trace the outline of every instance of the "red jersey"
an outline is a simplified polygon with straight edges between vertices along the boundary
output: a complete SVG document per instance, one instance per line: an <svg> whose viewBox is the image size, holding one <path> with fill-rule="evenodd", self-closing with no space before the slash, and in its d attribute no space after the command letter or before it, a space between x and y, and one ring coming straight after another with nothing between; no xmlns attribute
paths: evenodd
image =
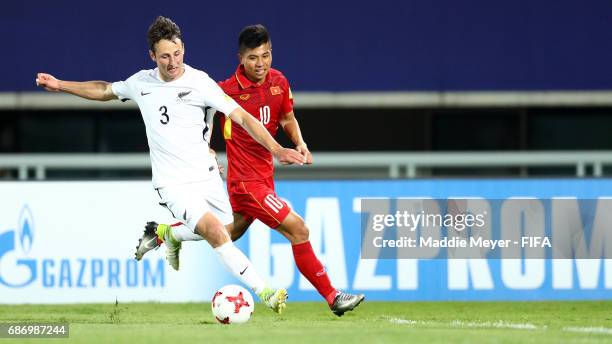
<svg viewBox="0 0 612 344"><path fill-rule="evenodd" d="M249 113L263 124L272 136L275 136L282 117L293 110L293 101L288 81L280 71L270 68L265 80L261 85L257 85L247 78L244 71L244 67L240 65L233 76L218 84L227 95L231 97ZM228 171L227 176L228 182L238 180L247 181L267 178L273 175L273 158L271 153L251 137L240 125L236 125L224 116L220 116L225 140L228 162Z"/></svg>

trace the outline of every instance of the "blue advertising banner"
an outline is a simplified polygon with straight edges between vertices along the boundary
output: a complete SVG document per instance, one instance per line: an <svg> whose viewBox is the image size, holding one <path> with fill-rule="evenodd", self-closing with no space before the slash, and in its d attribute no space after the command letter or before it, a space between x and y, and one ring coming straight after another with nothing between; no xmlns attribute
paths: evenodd
<svg viewBox="0 0 612 344"><path fill-rule="evenodd" d="M612 179L502 179L480 180L458 180L332 181L283 181L277 183L277 191L306 222L310 231L310 240L336 288L366 295L369 300L587 300L612 298L612 251L610 226L612 213L607 207L612 197ZM174 271L164 259L165 247L149 252L141 262L134 259L134 249L146 220L154 220L160 223L176 222L157 202L149 181L122 181L115 182L0 182L0 296L0 303L60 303L133 301L190 302L210 301L218 287L239 282L224 270L214 252L206 242L185 242L181 254L180 271ZM557 259L524 259L526 249L508 259L487 255L487 259L469 259L442 249L425 258L397 259L378 255L382 250L363 251L363 230L372 217L364 207L365 201L372 199L428 199L432 200L467 199L491 205L489 215L492 233L497 233L501 223L508 223L508 214L527 219L542 219L542 236L549 236L554 245L558 233L580 234L581 238L570 243L570 255ZM288 288L291 301L322 301L321 297L300 274L295 265L291 245L283 236L256 221L237 243L251 259L258 272L273 286ZM530 207L508 207L516 199L528 199ZM527 227L524 222L513 222L525 231ZM541 248L541 241L530 245ZM558 204L569 205L561 209Z"/></svg>
<svg viewBox="0 0 612 344"><path fill-rule="evenodd" d="M537 300L608 299L612 297L612 260L608 259L410 259L361 259L361 198L428 198L437 199L460 198L478 198L501 201L512 198L531 198L542 200L558 199L573 200L579 207L582 200L602 200L612 196L612 180L551 179L545 180L501 180L430 180L408 181L338 181L278 182L277 193L288 201L296 212L303 216L310 230L311 242L320 255L335 286L348 291L365 293L370 300ZM239 241L258 268L273 284L289 286L291 300L321 300L319 296L298 272L293 261L290 244L275 232L271 233L261 224L255 224L250 230L250 234ZM604 233L608 236L612 235L609 224ZM583 219L585 223L594 223L593 219Z"/></svg>

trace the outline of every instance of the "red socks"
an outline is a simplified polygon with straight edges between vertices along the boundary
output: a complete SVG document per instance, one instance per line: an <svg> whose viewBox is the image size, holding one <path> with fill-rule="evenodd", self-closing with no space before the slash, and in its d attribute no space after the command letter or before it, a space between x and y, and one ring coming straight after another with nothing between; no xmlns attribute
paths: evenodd
<svg viewBox="0 0 612 344"><path fill-rule="evenodd" d="M309 241L294 245L292 245L292 248L294 259L299 270L325 299L330 306L335 298L337 291L332 285L324 267L315 255L311 245Z"/></svg>

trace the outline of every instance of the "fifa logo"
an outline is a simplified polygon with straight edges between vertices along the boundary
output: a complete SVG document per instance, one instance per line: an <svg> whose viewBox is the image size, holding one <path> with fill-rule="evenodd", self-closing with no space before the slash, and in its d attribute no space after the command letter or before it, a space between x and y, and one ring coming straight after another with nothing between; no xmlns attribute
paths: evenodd
<svg viewBox="0 0 612 344"><path fill-rule="evenodd" d="M33 282L37 278L36 259L19 258L29 254L33 244L35 230L33 216L27 205L22 208L19 216L16 229L14 228L0 234L0 285L13 288L23 287ZM9 281L4 278L2 272L4 268L12 265L21 271L20 276L26 276L20 281Z"/></svg>

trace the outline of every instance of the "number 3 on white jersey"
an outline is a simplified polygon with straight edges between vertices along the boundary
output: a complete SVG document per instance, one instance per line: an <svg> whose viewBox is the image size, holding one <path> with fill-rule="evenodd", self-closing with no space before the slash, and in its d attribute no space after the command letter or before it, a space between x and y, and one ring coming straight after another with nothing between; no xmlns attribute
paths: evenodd
<svg viewBox="0 0 612 344"><path fill-rule="evenodd" d="M259 108L260 118L260 122L265 125L269 123L270 119L270 107L266 105L266 106L261 107Z"/></svg>

